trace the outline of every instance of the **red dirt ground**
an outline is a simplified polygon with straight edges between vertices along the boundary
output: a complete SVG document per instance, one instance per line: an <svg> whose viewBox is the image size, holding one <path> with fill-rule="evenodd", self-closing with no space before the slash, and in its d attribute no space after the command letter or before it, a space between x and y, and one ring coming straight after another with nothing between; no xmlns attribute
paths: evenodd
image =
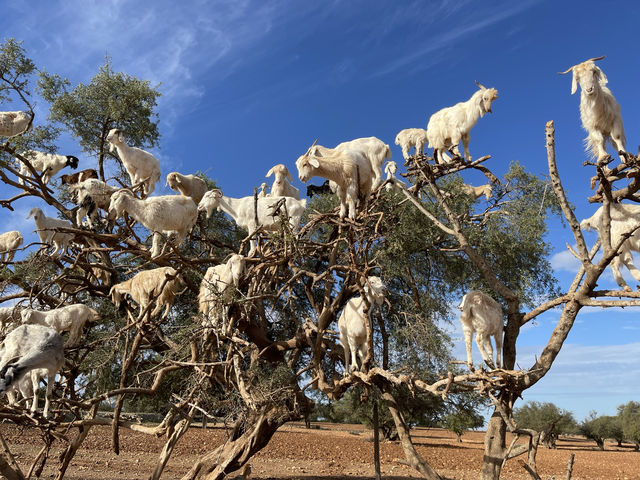
<svg viewBox="0 0 640 480"><path fill-rule="evenodd" d="M269 445L251 460L252 479L301 479L312 480L345 478L354 479L373 477L373 445L371 441L371 432L358 425L338 425L321 423L308 430L299 424L288 424L276 433ZM107 427L94 427L74 459L65 478L71 480L118 480L147 478L154 468L158 453L166 440L121 428L121 455L115 455L110 449L111 428ZM627 447L618 448L613 444L607 444L604 452L598 451L594 443L580 438L560 438L557 450L540 449L538 455L538 472L544 480L565 478L565 472L570 453L576 453L572 480L623 480L640 479L640 454ZM470 432L464 435L462 443L457 443L454 435L444 430L418 428L411 432L419 451L441 475L454 480L474 480L478 478L483 452L483 432ZM225 440L226 434L222 428L191 428L179 443L163 475L167 479L181 478L195 462L199 455L211 450ZM25 472L42 445L37 432L6 424L0 427L0 431ZM404 455L398 442L381 443L382 476L386 478L403 479L420 476L414 470L402 464ZM508 462L503 472L502 479L530 479L517 459ZM57 442L58 448L53 448L42 478L54 478L61 444Z"/></svg>

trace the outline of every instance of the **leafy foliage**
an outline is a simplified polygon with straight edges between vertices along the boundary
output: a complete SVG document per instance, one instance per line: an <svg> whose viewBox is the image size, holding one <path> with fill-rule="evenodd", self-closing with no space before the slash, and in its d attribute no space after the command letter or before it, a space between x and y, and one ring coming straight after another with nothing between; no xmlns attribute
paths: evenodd
<svg viewBox="0 0 640 480"><path fill-rule="evenodd" d="M579 430L582 435L596 442L600 450L604 450L604 443L606 439L613 439L620 443L623 439L623 434L621 421L619 417L615 416L596 416L595 412L592 412L590 416L579 425Z"/></svg>
<svg viewBox="0 0 640 480"><path fill-rule="evenodd" d="M106 57L105 63L87 85L81 83L69 91L71 82L55 74L41 72L37 89L44 99L51 104L49 117L51 121L62 124L78 141L81 148L90 156L97 157L101 180L105 180L104 161L107 155L106 136L112 128L119 127L126 133L128 146L156 146L159 136L155 109L159 95L158 86L152 87L148 81L140 80L123 73L113 71L110 58Z"/></svg>
<svg viewBox="0 0 640 480"><path fill-rule="evenodd" d="M560 408L550 402L537 402L533 401L527 403L521 407L514 410L514 418L517 422L519 427L523 428L532 429L539 432L545 431L551 424L555 424L554 430L557 435L577 433L577 423L574 418L572 412Z"/></svg>

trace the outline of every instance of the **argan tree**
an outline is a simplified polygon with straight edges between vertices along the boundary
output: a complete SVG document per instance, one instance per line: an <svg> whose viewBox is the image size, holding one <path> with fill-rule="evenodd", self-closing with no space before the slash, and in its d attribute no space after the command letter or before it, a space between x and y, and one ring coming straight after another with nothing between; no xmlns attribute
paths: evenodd
<svg viewBox="0 0 640 480"><path fill-rule="evenodd" d="M70 462L93 425L111 425L113 450L119 452L119 429L130 428L152 435L166 435L166 443L149 478L159 478L171 453L196 416L225 421L229 437L200 458L183 478L220 479L243 465L266 444L283 423L308 417L319 392L332 402L357 388L363 400L375 395L389 412L408 463L429 480L442 478L417 451L411 439L406 407L412 397L437 402L471 394L482 396L495 407L487 431L481 479L499 479L504 461L529 451L528 468L535 472L536 441L506 445L506 431L531 437L513 418L515 400L549 371L581 308L586 305L613 306L636 304L636 293L596 291L596 282L617 251L604 234L602 260L592 263L596 249L588 250L561 184L555 161L552 123L546 131L550 181L527 173L523 166L514 162L503 179L491 173L489 155L467 163L461 157L439 166L424 154L409 158L405 183L395 181L390 191L383 187L362 198L355 221L340 219L332 196L324 196L309 206L300 231L290 231L281 202L274 202L273 213L283 218L276 232L243 232L218 212L209 220L201 219L184 244L170 248L160 257L149 257L149 232L125 217L112 228L86 229L73 224L74 246L61 257L46 256L46 247L27 246L24 255L2 269L2 300L46 310L67 303L85 302L100 312L102 321L87 327L82 342L67 352L51 418L30 417L22 406L1 406L0 417L42 430L43 446L30 470L41 471L53 444L64 436L69 440L59 461L57 478L63 478ZM105 135L111 127L123 127L138 144L153 145L157 137L154 108L157 92L145 82L112 72L108 61L89 85L68 91L69 83L54 75L42 74L39 91L51 105L51 117L77 139L85 153L96 155L104 179ZM503 304L506 320L502 367L450 363L447 352L449 341L437 325L451 317L450 307L470 288L481 288ZM365 304L365 314L371 318L366 358L359 370L344 372L344 352L331 326L350 297L362 294L369 276L379 275L386 285L388 302L380 308ZM111 288L139 271L170 265L178 271L185 288L168 315L151 317L152 305L141 311L133 301L116 310L108 295ZM35 170L23 185L11 158L30 165L17 148L36 141L31 135L0 144L1 178L13 195L0 202L8 210L22 197L57 210L58 215L73 221L75 206L51 184L44 186ZM197 296L206 267L223 263L230 253L247 253L249 237L259 240L258 252L246 259L247 269L231 295L219 298L220 319L214 324L199 313ZM561 214L572 230L582 268L568 292L559 293L547 260L551 247L544 241L549 214ZM559 305L563 308L555 330L534 364L524 370L516 369L516 342L521 328L542 313ZM477 169L493 184L494 197L482 205L461 189L463 172ZM605 207L617 196L610 184L624 180L637 161L632 157L619 169L596 168ZM139 426L124 419L121 414L128 406L156 404L165 417L156 427ZM22 472L7 450L0 455L0 470L9 478L20 478ZM13 63L0 59L10 73L0 71L0 79L29 76L32 72L14 72ZM21 48L4 51L3 56L27 59ZM29 93L18 85L15 98L29 99ZM113 407L111 418L100 414L100 406Z"/></svg>

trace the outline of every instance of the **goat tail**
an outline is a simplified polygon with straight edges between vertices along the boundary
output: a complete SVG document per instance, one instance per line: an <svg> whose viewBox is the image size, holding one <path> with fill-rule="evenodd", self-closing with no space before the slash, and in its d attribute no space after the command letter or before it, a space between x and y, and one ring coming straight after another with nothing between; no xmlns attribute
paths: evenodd
<svg viewBox="0 0 640 480"><path fill-rule="evenodd" d="M392 158L392 153L388 144L385 144L385 154L384 159L388 159ZM397 144L398 144L397 140L396 143Z"/></svg>
<svg viewBox="0 0 640 480"><path fill-rule="evenodd" d="M26 372L25 368L20 366L18 361L17 363L8 364L4 366L0 372L1 377L0 380L0 393L6 392L13 384L19 378Z"/></svg>

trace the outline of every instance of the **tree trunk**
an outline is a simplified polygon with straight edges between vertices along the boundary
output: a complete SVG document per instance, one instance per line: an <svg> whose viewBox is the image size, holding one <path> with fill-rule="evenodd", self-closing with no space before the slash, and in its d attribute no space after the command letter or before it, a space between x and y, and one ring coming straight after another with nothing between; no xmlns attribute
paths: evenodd
<svg viewBox="0 0 640 480"><path fill-rule="evenodd" d="M192 407L187 418L180 420L175 427L173 432L167 441L160 456L153 473L150 477L150 480L159 480L166 465L178 441L188 429L193 419L196 409Z"/></svg>
<svg viewBox="0 0 640 480"><path fill-rule="evenodd" d="M0 473L2 476L2 478L6 478L8 480L25 480L25 477L19 469L14 469L4 457L3 455L0 455Z"/></svg>
<svg viewBox="0 0 640 480"><path fill-rule="evenodd" d="M490 419L485 436L483 463L481 480L498 480L500 476L502 464L506 453L506 424L496 407Z"/></svg>
<svg viewBox="0 0 640 480"><path fill-rule="evenodd" d="M372 396L373 406L373 429L374 451L374 462L375 476L376 480L381 480L380 452L379 445L379 425L378 404L377 399Z"/></svg>
<svg viewBox="0 0 640 480"><path fill-rule="evenodd" d="M231 439L213 451L200 458L194 466L181 480L189 480L203 479L210 480L221 480L230 473L240 468L256 453L266 446L279 427L289 421L299 419L300 415L290 410L284 405L274 405L260 414L256 420L234 439Z"/></svg>
<svg viewBox="0 0 640 480"><path fill-rule="evenodd" d="M60 457L61 459L61 463L55 480L62 480L71 461L79 448L88 435L91 428L90 424L85 426L80 426L77 436L74 439L62 453ZM95 418L99 404L95 404L84 418Z"/></svg>
<svg viewBox="0 0 640 480"><path fill-rule="evenodd" d="M415 469L425 477L430 480L442 480L442 478L418 453L410 438L409 429L402 415L397 406L396 400L388 390L390 387L386 386L382 396L393 418L408 465Z"/></svg>

